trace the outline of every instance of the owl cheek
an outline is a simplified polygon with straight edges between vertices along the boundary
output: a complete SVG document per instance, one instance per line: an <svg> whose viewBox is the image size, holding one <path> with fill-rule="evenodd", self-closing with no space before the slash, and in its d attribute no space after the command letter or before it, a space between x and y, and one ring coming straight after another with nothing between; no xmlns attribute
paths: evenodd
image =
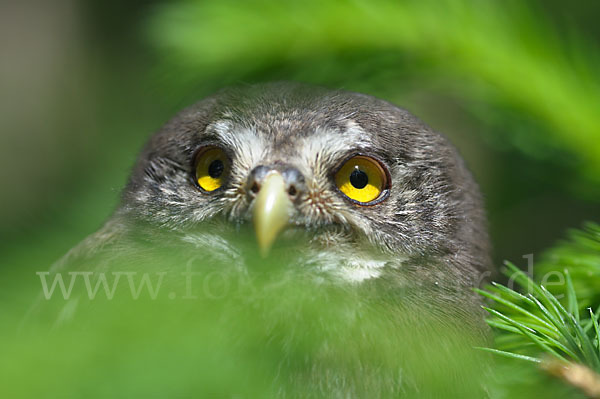
<svg viewBox="0 0 600 399"><path fill-rule="evenodd" d="M343 201L339 199L336 193L330 192L326 190L320 191L309 191L305 197L300 199L297 205L298 210L300 215L306 219L305 221L307 225L322 226L328 224L344 225L346 221L344 214L346 205Z"/></svg>

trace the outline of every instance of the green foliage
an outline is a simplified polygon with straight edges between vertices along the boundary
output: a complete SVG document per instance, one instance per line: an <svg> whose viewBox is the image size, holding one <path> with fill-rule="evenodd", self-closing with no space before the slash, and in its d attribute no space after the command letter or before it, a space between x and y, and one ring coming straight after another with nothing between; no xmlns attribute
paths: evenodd
<svg viewBox="0 0 600 399"><path fill-rule="evenodd" d="M190 302L165 297L82 302L75 308L58 298L25 328L17 329L40 287L35 271L43 270L109 215L135 154L149 134L181 107L229 84L290 79L355 90L386 98L412 110L441 132L460 132L453 138L483 187L494 230L504 222L506 230L494 233L494 245L519 253L518 243L531 252L564 228L596 208L600 191L600 56L591 31L558 24L531 1L427 0L279 1L183 0L156 2L151 9L89 1L94 10L78 28L61 29L76 38L81 48L51 53L73 57L63 75L54 76L44 63L38 73L41 84L28 90L57 121L33 110L20 118L41 121L43 125L5 127L3 132L28 151L23 155L7 144L9 203L0 210L22 229L15 235L11 223L2 223L3 267L1 271L0 336L2 358L0 396L44 397L51 393L72 397L143 396L330 396L336 389L360 396L481 397L484 389L492 398L576 397L578 393L538 369L548 357L598 368L598 317L600 313L600 226L594 223L569 233L569 240L549 250L537 264L533 279L509 265L508 272L520 288L495 284L480 293L490 299L488 322L497 333L495 345L485 350L505 356L489 358L471 346L486 346L458 321L429 314L421 307L400 305L400 313L385 306L392 291L368 287L347 289L288 278L277 261L252 266L268 272L251 277L252 284L238 287L238 295L219 298L206 296ZM144 37L154 57L129 44L119 27L102 18L119 16L119 26L141 33L133 14L143 16ZM587 209L578 201L563 214L558 195L566 192L590 199ZM181 264L166 253L142 266L181 269ZM23 85L8 97L16 110L31 109L19 102ZM552 2L538 2L569 18L572 5L551 6ZM98 37L90 39L88 25L95 20ZM27 45L17 41L14 48L26 53ZM42 134L19 141L38 129ZM437 304L438 314L447 311L443 304ZM418 104L423 95L429 98L427 105ZM59 57L48 65L64 65ZM57 92L44 91L45 86L57 87ZM201 270L205 278L215 271ZM518 149L522 158L507 150Z"/></svg>
<svg viewBox="0 0 600 399"><path fill-rule="evenodd" d="M490 349L492 352L540 363L543 355L550 355L564 361L575 361L586 365L595 370L600 371L600 350L598 344L600 338L597 327L597 317L591 309L587 318L580 318L577 297L573 287L570 275L566 271L567 281L567 306L563 306L557 298L544 287L535 282L515 266L507 262L509 276L517 283L531 291L525 295L500 284L494 284L487 291L477 290L480 294L496 302L493 308L485 308L493 317L487 320L489 325L507 333L498 338L498 347L505 350ZM532 353L535 357L527 356Z"/></svg>
<svg viewBox="0 0 600 399"><path fill-rule="evenodd" d="M413 81L425 78L426 82L451 83L470 103L499 101L543 122L548 136L537 137L530 145L532 131L520 131L517 125L506 133L517 146L525 150L550 144L559 147L566 147L582 159L578 169L590 180L598 184L600 172L600 143L597 139L600 125L600 81L596 72L600 66L597 47L574 35L565 41L545 20L543 12L516 1L493 2L464 0L350 1L231 1L211 2L189 0L161 5L148 24L149 37L165 59L164 68L173 78L169 83L187 86L205 76L216 82L248 80L259 71L272 71L267 79L288 78L348 86L357 89L380 87L393 99Z"/></svg>
<svg viewBox="0 0 600 399"><path fill-rule="evenodd" d="M545 276L562 274L566 269L570 275L574 290L577 294L579 309L583 310L591 307L596 310L600 303L600 225L593 223L586 223L582 230L575 229L569 230L567 240L545 252L541 260L536 264L535 273L539 282ZM569 294L568 285L562 284L553 285L553 293L560 297Z"/></svg>
<svg viewBox="0 0 600 399"><path fill-rule="evenodd" d="M495 346L484 350L507 358L498 360L472 348L486 346L471 322L481 317L474 311L459 315L418 284L413 291L376 281L355 285L339 284L322 276L288 268L281 255L265 261L255 256L244 274L230 264L210 261L209 253L190 264L187 252L154 247L140 251L145 255L112 263L107 271L147 272L155 286L159 272L166 273L157 298L143 292L139 299L133 299L124 280L109 300L101 289L94 300L85 299L85 289L80 280L68 301L57 295L41 304L15 335L11 326L19 324L22 312L7 314L0 336L4 342L12 342L0 370L8 378L2 392L33 397L49 391L68 396L161 395L327 397L332 395L426 397L467 397L515 398L541 394L548 398L579 397L580 392L536 368L550 356L561 361L578 362L598 371L600 360L597 314L583 309L574 288L576 283L567 272L564 303L537 282L509 263L507 273L523 292L496 283L480 293L494 302L486 308L492 316L487 322L499 332ZM571 233L572 240L561 246L595 249L597 225L588 224L586 232ZM186 299L187 287L179 276L185 264L193 265L193 299ZM37 384L23 384L23 374L39 375ZM39 286L39 277L32 274L28 280ZM31 304L21 301L23 310Z"/></svg>
<svg viewBox="0 0 600 399"><path fill-rule="evenodd" d="M600 226L593 223L587 223L582 231L574 230L569 232L570 240L548 251L539 269L536 270L536 281L512 264L507 261L505 273L509 278L509 286L515 283L521 287L519 291L505 285L494 283L485 290L476 290L482 295L492 301L492 305L484 308L492 315L487 320L488 324L498 332L495 348L480 348L486 351L514 359L538 363L546 362L551 358L566 365L573 363L581 364L596 372L600 373L600 330L598 322L600 312L597 291L592 291L598 282L598 271L600 267ZM552 284L552 292L539 282L549 273L560 273L564 278L564 284ZM600 374L591 379L596 380L596 384L600 383ZM590 306L597 307L595 312Z"/></svg>
<svg viewBox="0 0 600 399"><path fill-rule="evenodd" d="M56 396L108 397L121 396L270 397L447 397L481 398L484 393L481 381L472 377L488 368L487 356L471 348L482 339L466 318L455 317L453 310L422 304L433 299L422 287L410 292L377 282L355 285L343 284L303 270L292 270L278 259L256 259L246 273L227 263L207 261L207 255L193 263L192 299L179 273L190 260L180 252L146 247L145 256L135 255L139 262L118 260L104 266L111 286L114 279L113 271L146 272L156 288L159 272L166 275L155 299L144 290L137 300L131 297L124 276L111 299L107 299L102 289L93 300L87 299L80 275L68 301L58 293L49 300L42 300L14 337L12 328L1 325L0 339L11 341L11 348L5 354L0 370L6 381L0 388L6 396L39 397L50 391ZM36 384L24 384L25 375L36 376ZM17 324L11 316L9 326ZM93 275L92 286L99 280Z"/></svg>

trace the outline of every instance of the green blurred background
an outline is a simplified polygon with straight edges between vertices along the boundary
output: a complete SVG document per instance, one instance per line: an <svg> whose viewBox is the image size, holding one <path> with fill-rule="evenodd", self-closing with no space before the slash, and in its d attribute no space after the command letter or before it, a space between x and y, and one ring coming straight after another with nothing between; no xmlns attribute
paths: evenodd
<svg viewBox="0 0 600 399"><path fill-rule="evenodd" d="M531 0L524 1L460 0L386 1L382 0L282 1L183 0L158 1L27 0L0 3L0 176L2 184L0 211L0 317L10 322L20 319L40 287L34 271L44 270L84 237L97 229L113 210L133 162L146 139L177 111L226 85L277 80L293 80L358 91L384 98L408 109L449 138L459 148L481 186L485 198L497 266L506 258L524 267L523 254L539 254L563 236L566 228L579 227L584 220L600 221L600 39L600 2L585 1ZM58 352L39 353L45 339L37 337L33 346L27 337L12 342L7 370L20 361L22 370L54 368L53 360L68 364L70 356L93 368L78 367L75 361L70 368L94 381L118 373L106 349L117 342L128 348L139 340L125 355L146 363L157 337L167 337L172 331L141 336L100 323L88 332L69 331L56 337ZM169 341L158 356L189 361L206 348L195 344L209 314L180 327L183 345ZM185 387L194 376L173 374L175 385ZM81 382L79 394L109 391ZM141 386L155 377L133 372ZM67 356L59 349L74 344L77 352ZM252 369L261 348L247 355ZM42 382L61 385L52 373ZM220 361L227 350L208 353ZM139 366L125 363L124 375ZM13 329L6 324L4 333L13 338ZM178 370L189 368L183 361Z"/></svg>
<svg viewBox="0 0 600 399"><path fill-rule="evenodd" d="M577 227L585 220L600 220L600 102L599 3L548 1L287 1L142 1L36 0L3 3L0 22L2 50L0 105L2 201L0 208L3 268L31 265L32 260L53 261L86 235L97 229L115 206L133 161L147 137L179 109L226 85L259 81L296 80L369 93L389 100L412 111L432 127L450 137L465 158L484 191L497 263L504 259L522 262L521 256L550 247L567 227Z"/></svg>

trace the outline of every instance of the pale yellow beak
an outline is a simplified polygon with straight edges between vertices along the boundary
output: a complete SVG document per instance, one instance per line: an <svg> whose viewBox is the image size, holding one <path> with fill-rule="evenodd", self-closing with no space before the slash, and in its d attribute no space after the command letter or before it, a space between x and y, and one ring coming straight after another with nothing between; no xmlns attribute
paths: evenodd
<svg viewBox="0 0 600 399"><path fill-rule="evenodd" d="M278 235L289 222L290 215L293 205L286 192L285 183L282 175L278 172L272 171L264 178L259 192L255 200L253 216L255 230L259 247L262 255L266 256Z"/></svg>

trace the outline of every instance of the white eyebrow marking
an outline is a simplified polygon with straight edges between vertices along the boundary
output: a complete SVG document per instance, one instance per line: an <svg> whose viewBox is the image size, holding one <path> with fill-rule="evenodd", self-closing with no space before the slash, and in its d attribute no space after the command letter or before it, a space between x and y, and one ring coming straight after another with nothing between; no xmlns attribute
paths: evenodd
<svg viewBox="0 0 600 399"><path fill-rule="evenodd" d="M257 134L256 130L249 128L236 129L231 122L224 120L213 122L209 127L216 135L223 144L230 149L232 153L236 154L236 161L240 164L240 169L251 170L262 159L267 148L267 144L262 136Z"/></svg>
<svg viewBox="0 0 600 399"><path fill-rule="evenodd" d="M371 145L370 141L364 139L368 137L368 136L364 130L353 120L346 120L346 130L344 136L351 138L353 141L355 146L362 147L367 147Z"/></svg>
<svg viewBox="0 0 600 399"><path fill-rule="evenodd" d="M355 122L349 119L346 123L346 130L342 132L319 128L310 136L303 139L299 144L299 153L303 160L304 165L311 170L317 171L317 168L325 166L338 161L341 155L353 149L358 149L369 148L372 144L366 139L369 135Z"/></svg>

